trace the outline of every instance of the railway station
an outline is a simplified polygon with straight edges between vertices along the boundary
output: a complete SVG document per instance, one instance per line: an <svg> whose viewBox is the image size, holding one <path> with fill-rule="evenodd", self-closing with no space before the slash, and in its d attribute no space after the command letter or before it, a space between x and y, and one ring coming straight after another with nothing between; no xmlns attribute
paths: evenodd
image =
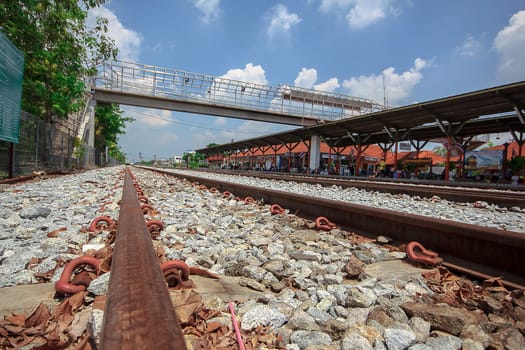
<svg viewBox="0 0 525 350"><path fill-rule="evenodd" d="M481 145L475 137L484 134L489 130L493 133L509 132L514 141L502 151L501 174L507 173L507 163L513 155L521 157L523 153L525 125L524 114L522 107L524 103L523 82L488 89L398 108L390 109L313 126L197 150L197 152L212 156L210 163L229 165L231 161L236 166L261 169L284 171L301 168L314 173L324 172L334 174L345 174L341 169L343 157L347 160L346 167L355 169L351 175L378 173L378 164L382 161L382 166L393 173L397 173L400 157L398 147L400 143L404 143L415 149L415 160L421 159L419 154L429 141L442 139L445 146L445 171L443 179L448 180L452 161L457 168L458 178L462 178L465 171L465 151ZM257 157L264 157L263 165L257 161ZM266 160L273 155L269 168ZM277 165L277 154L282 164ZM226 153L226 163L221 160Z"/></svg>
<svg viewBox="0 0 525 350"><path fill-rule="evenodd" d="M4 165L0 182L0 349L83 350L141 349L288 350L417 350L440 349L469 350L525 350L525 187L522 179L525 170L525 80L390 109L372 99L321 90L323 83L308 88L286 84L274 86L242 80L122 60L100 59L88 71L96 76L81 76L85 86L78 109L61 110L60 92L54 91L42 105L66 114L63 119L47 115L34 116L21 109L21 93L28 90L33 100L43 88L24 73L24 57L34 69L33 57L20 50L1 32L11 21L0 22L0 159ZM156 163L130 164L110 158L108 145L117 146L117 137L101 127L104 118L123 124L119 105L294 126L290 130L195 150L206 157L205 163L160 166ZM478 150L487 141L480 136L503 132L513 138L504 143ZM441 144L445 153L437 154L427 149L431 143ZM423 65L418 57L409 73L416 74ZM34 4L13 2L23 12ZM136 143L155 143L159 140L138 137ZM61 65L45 61L44 71ZM104 140L105 153L94 146Z"/></svg>

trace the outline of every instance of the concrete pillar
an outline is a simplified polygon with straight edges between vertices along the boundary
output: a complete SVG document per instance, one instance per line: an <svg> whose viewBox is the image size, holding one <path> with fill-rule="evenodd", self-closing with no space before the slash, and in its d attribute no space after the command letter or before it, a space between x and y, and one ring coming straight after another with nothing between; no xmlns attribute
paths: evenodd
<svg viewBox="0 0 525 350"><path fill-rule="evenodd" d="M86 141L87 141L88 146L93 147L94 147L95 141L95 112L97 104L97 100L91 100L88 108L89 118L88 127L89 133Z"/></svg>
<svg viewBox="0 0 525 350"><path fill-rule="evenodd" d="M448 136L448 138L446 150L447 150L445 168L445 181L449 181L450 166L450 162L452 145L452 137L450 136Z"/></svg>
<svg viewBox="0 0 525 350"><path fill-rule="evenodd" d="M85 123L83 128L80 132L79 137L82 141L87 146L85 151L84 158L84 167L92 166L95 162L94 143L95 145L95 113L97 104L97 100L90 100L85 111L83 118L83 123Z"/></svg>
<svg viewBox="0 0 525 350"><path fill-rule="evenodd" d="M320 166L320 137L316 135L315 135L311 137L310 142L310 151L309 149L310 158L309 167L312 171L319 168Z"/></svg>

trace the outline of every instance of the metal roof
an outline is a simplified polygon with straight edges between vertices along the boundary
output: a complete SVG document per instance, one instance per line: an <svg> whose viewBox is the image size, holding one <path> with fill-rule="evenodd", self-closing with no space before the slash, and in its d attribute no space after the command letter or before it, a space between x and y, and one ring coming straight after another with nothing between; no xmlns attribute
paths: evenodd
<svg viewBox="0 0 525 350"><path fill-rule="evenodd" d="M525 131L525 122L523 117L525 102L525 81L514 83L406 106L339 120L318 125L301 128L279 133L240 141L209 148L204 148L197 151L206 154L214 154L230 151L240 150L277 144L308 141L311 136L317 135L337 146L384 143L392 141L392 136L399 141L411 139L420 140L428 140L446 136L445 131L449 132L455 137L465 137L483 134L503 132L512 130L519 131ZM501 116L504 112L508 115Z"/></svg>

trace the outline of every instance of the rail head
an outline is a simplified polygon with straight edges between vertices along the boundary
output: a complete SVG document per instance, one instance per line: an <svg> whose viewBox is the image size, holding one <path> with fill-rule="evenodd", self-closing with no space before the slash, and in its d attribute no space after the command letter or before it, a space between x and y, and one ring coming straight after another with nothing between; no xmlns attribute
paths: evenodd
<svg viewBox="0 0 525 350"><path fill-rule="evenodd" d="M136 193L133 187L131 176L127 168L124 183L114 253L112 261L111 274L105 307L101 343L101 349L186 349L186 345L177 316L159 266L152 243Z"/></svg>

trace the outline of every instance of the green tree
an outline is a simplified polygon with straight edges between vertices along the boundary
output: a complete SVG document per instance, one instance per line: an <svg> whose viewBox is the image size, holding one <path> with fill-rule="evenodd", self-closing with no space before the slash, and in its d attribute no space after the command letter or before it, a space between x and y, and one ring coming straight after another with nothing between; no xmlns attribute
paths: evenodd
<svg viewBox="0 0 525 350"><path fill-rule="evenodd" d="M126 161L126 156L121 150L119 146L115 143L110 143L108 146L108 153L111 158L115 159L120 163L125 163Z"/></svg>
<svg viewBox="0 0 525 350"><path fill-rule="evenodd" d="M125 162L125 156L120 150L118 146L118 135L126 133L124 131L127 122L131 122L135 119L128 117L122 117L123 112L117 104L113 104L111 105L107 105L97 106L95 114L95 146L98 150L103 151L108 147L108 152L110 156L122 162Z"/></svg>
<svg viewBox="0 0 525 350"><path fill-rule="evenodd" d="M219 144L215 143L211 143L206 146L208 148L219 146Z"/></svg>
<svg viewBox="0 0 525 350"><path fill-rule="evenodd" d="M185 152L182 157L182 159L186 162L186 166L192 168L198 168L201 163L201 162L205 160L205 155L198 152L191 153L187 152Z"/></svg>
<svg viewBox="0 0 525 350"><path fill-rule="evenodd" d="M76 112L83 107L83 99L86 88L86 79L94 73L96 62L116 57L117 53L114 43L107 35L107 19L99 18L94 28L86 28L87 10L104 4L105 0L9 0L0 2L0 30L21 50L25 52L25 63L22 102L22 109L43 119L49 121L54 117L67 118L69 114Z"/></svg>

